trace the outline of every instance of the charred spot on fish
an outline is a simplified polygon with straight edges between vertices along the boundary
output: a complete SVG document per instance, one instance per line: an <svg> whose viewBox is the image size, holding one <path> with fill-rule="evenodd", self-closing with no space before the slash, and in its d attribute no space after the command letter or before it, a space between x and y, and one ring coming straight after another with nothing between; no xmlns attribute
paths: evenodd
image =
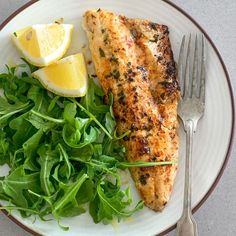
<svg viewBox="0 0 236 236"><path fill-rule="evenodd" d="M148 140L145 138L141 138L139 141L141 145L147 145L148 144Z"/></svg>
<svg viewBox="0 0 236 236"><path fill-rule="evenodd" d="M124 141L129 141L131 139L127 136L126 136L124 137L123 138Z"/></svg>
<svg viewBox="0 0 236 236"><path fill-rule="evenodd" d="M149 42L152 42L157 43L159 39L159 35L158 34L154 34L152 39L149 39Z"/></svg>
<svg viewBox="0 0 236 236"><path fill-rule="evenodd" d="M108 34L105 34L103 41L106 46L108 42Z"/></svg>
<svg viewBox="0 0 236 236"><path fill-rule="evenodd" d="M97 11L98 12L102 11L101 10L100 7Z"/></svg>
<svg viewBox="0 0 236 236"><path fill-rule="evenodd" d="M118 114L114 114L116 120L120 120L120 116Z"/></svg>
<svg viewBox="0 0 236 236"><path fill-rule="evenodd" d="M123 73L123 76L127 79L128 78L128 74L126 73L127 72Z"/></svg>
<svg viewBox="0 0 236 236"><path fill-rule="evenodd" d="M136 29L131 29L130 32L133 38L136 40L139 38L139 35Z"/></svg>
<svg viewBox="0 0 236 236"><path fill-rule="evenodd" d="M151 117L148 117L148 123L149 125L153 124L153 121Z"/></svg>
<svg viewBox="0 0 236 236"><path fill-rule="evenodd" d="M157 62L162 62L163 58L163 56L159 56L155 55L157 59Z"/></svg>
<svg viewBox="0 0 236 236"><path fill-rule="evenodd" d="M156 161L157 159L156 155L155 157L154 155L151 159L152 161Z"/></svg>
<svg viewBox="0 0 236 236"><path fill-rule="evenodd" d="M141 112L141 118L143 118L147 116L147 113L145 112Z"/></svg>
<svg viewBox="0 0 236 236"><path fill-rule="evenodd" d="M148 74L147 70L144 66L140 65L142 66L137 66L137 68L140 72L141 70L142 76L143 77L141 78L146 79Z"/></svg>
<svg viewBox="0 0 236 236"><path fill-rule="evenodd" d="M141 66L137 66L136 68L141 71L146 71L145 67L142 65Z"/></svg>
<svg viewBox="0 0 236 236"><path fill-rule="evenodd" d="M126 122L126 119L125 118L121 118L121 120L120 121L124 123Z"/></svg>
<svg viewBox="0 0 236 236"><path fill-rule="evenodd" d="M104 76L106 77L104 78L109 79L111 76L112 78L112 73L110 73Z"/></svg>
<svg viewBox="0 0 236 236"><path fill-rule="evenodd" d="M139 180L142 185L146 185L147 183L147 179L151 176L147 173L145 174L140 176L139 179Z"/></svg>
<svg viewBox="0 0 236 236"><path fill-rule="evenodd" d="M137 91L137 87L135 85L132 89L133 92Z"/></svg>
<svg viewBox="0 0 236 236"><path fill-rule="evenodd" d="M96 78L97 78L97 75L96 74L92 74L91 77Z"/></svg>
<svg viewBox="0 0 236 236"><path fill-rule="evenodd" d="M132 131L138 131L138 127L135 127L137 126L133 123L132 122L130 129Z"/></svg>
<svg viewBox="0 0 236 236"><path fill-rule="evenodd" d="M100 47L99 50L100 57L105 57L105 53L103 49Z"/></svg>
<svg viewBox="0 0 236 236"><path fill-rule="evenodd" d="M127 71L128 76L131 77L135 77L136 76L136 72L134 72L132 68L129 68Z"/></svg>
<svg viewBox="0 0 236 236"><path fill-rule="evenodd" d="M139 178L139 182L143 185L146 185L147 184L146 177L145 175L141 175Z"/></svg>
<svg viewBox="0 0 236 236"><path fill-rule="evenodd" d="M131 68L127 70L127 73L130 74L133 72L132 68Z"/></svg>
<svg viewBox="0 0 236 236"><path fill-rule="evenodd" d="M165 92L164 92L160 94L160 98L162 99L163 102L165 99Z"/></svg>
<svg viewBox="0 0 236 236"><path fill-rule="evenodd" d="M90 61L89 59L87 62L88 65L91 65L92 63L91 59Z"/></svg>
<svg viewBox="0 0 236 236"><path fill-rule="evenodd" d="M135 140L136 139L136 135L132 135L131 134L130 139Z"/></svg>
<svg viewBox="0 0 236 236"><path fill-rule="evenodd" d="M156 30L157 30L157 28L158 24L151 22L150 21L149 25L151 29Z"/></svg>
<svg viewBox="0 0 236 236"><path fill-rule="evenodd" d="M163 34L169 34L169 30L167 26L166 25L162 25L161 27Z"/></svg>
<svg viewBox="0 0 236 236"><path fill-rule="evenodd" d="M136 103L138 102L138 95L135 93L133 97L134 98L133 102Z"/></svg>
<svg viewBox="0 0 236 236"><path fill-rule="evenodd" d="M168 92L173 92L177 90L179 90L179 85L177 81L175 80L171 80L173 81L163 81L159 83L162 83Z"/></svg>
<svg viewBox="0 0 236 236"><path fill-rule="evenodd" d="M123 91L122 90L119 94L118 92L118 98L119 96L118 101L119 103L123 105L125 105L126 101L126 97Z"/></svg>
<svg viewBox="0 0 236 236"><path fill-rule="evenodd" d="M112 74L115 79L118 80L120 77L120 72L119 71L115 69L116 70L113 70Z"/></svg>
<svg viewBox="0 0 236 236"><path fill-rule="evenodd" d="M140 154L142 155L151 153L150 152L150 147L146 146L144 146L140 148Z"/></svg>
<svg viewBox="0 0 236 236"><path fill-rule="evenodd" d="M106 29L101 29L101 32L102 34L105 33Z"/></svg>
<svg viewBox="0 0 236 236"><path fill-rule="evenodd" d="M135 81L133 77L128 77L128 81L132 82Z"/></svg>
<svg viewBox="0 0 236 236"><path fill-rule="evenodd" d="M131 125L131 128L130 128L132 132L135 128L135 124L133 122Z"/></svg>
<svg viewBox="0 0 236 236"><path fill-rule="evenodd" d="M142 125L142 130L149 131L152 129L153 129L153 123L150 123Z"/></svg>
<svg viewBox="0 0 236 236"><path fill-rule="evenodd" d="M175 138L176 134L174 132L170 132L170 134L169 135L172 140Z"/></svg>
<svg viewBox="0 0 236 236"><path fill-rule="evenodd" d="M172 76L176 74L176 69L175 62L173 61L171 61L167 63L166 73L170 76Z"/></svg>
<svg viewBox="0 0 236 236"><path fill-rule="evenodd" d="M119 63L118 59L113 53L110 59L110 62Z"/></svg>

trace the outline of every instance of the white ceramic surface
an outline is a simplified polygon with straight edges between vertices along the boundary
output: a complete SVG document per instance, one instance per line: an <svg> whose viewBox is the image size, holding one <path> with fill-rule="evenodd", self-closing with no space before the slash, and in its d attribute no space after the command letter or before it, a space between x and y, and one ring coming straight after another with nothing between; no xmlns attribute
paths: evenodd
<svg viewBox="0 0 236 236"><path fill-rule="evenodd" d="M67 54L76 53L86 41L85 35L81 27L81 21L83 12L87 9L96 8L103 8L132 17L146 18L156 22L165 24L169 26L171 41L175 57L177 56L180 42L183 34L188 34L191 32L199 32L199 29L187 18L175 9L163 1L119 0L85 0L59 0L41 0L25 10L18 15L12 20L8 24L0 33L0 71L6 62L16 62L20 56L11 43L9 38L9 34L20 28L31 24L51 22L63 16L66 23L71 23L75 25L75 31L73 37L71 48ZM232 119L232 112L230 94L225 74L222 66L213 48L207 42L207 48L206 52L208 61L207 66L206 101L206 112L199 124L199 128L194 139L193 170L193 207L198 204L210 188L218 174L224 161L230 139ZM31 219L23 219L16 213L13 215L21 222L40 234L54 236L66 235L70 236L79 235L151 235L159 233L176 223L181 214L183 190L183 177L184 149L185 145L183 132L181 130L181 145L179 166L179 170L171 199L165 209L162 213L155 213L146 208L138 213L130 220L114 226L110 225L105 226L101 224L95 225L87 214L82 215L78 217L64 220L63 223L70 226L70 231L64 232L58 227L56 222L42 222L38 220L33 224ZM138 198L135 189L133 191L136 199Z"/></svg>

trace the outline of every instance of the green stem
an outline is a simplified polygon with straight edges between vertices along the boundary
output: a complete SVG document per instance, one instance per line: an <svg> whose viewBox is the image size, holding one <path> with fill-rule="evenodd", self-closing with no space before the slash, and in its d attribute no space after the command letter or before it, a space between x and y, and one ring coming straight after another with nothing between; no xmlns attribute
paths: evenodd
<svg viewBox="0 0 236 236"><path fill-rule="evenodd" d="M118 166L126 168L139 167L148 167L157 166L168 165L172 165L178 163L175 161L167 161L151 162L146 162L138 161L136 162L120 162L119 161Z"/></svg>
<svg viewBox="0 0 236 236"><path fill-rule="evenodd" d="M40 213L38 211L26 208L14 206L2 206L1 205L0 210L5 210L9 211L14 210L21 210L27 212L28 212L39 215Z"/></svg>
<svg viewBox="0 0 236 236"><path fill-rule="evenodd" d="M25 104L21 107L23 108L20 108L14 111L8 113L0 117L0 122L1 122L5 119L7 119L13 115L17 113L21 112L29 108L30 106L31 108L31 105L27 103L28 104Z"/></svg>
<svg viewBox="0 0 236 236"><path fill-rule="evenodd" d="M30 112L35 115L49 121L59 124L63 124L66 122L62 119L56 119L46 115L44 115L33 110L30 111Z"/></svg>
<svg viewBox="0 0 236 236"><path fill-rule="evenodd" d="M109 168L103 166L104 163L102 163L98 161L97 160L97 164L95 160L87 161L84 160L78 157L71 157L68 159L81 162L85 164L90 165L90 166L99 168L112 175L117 178L119 184L120 182L120 177L119 175L115 173L110 170L109 169Z"/></svg>

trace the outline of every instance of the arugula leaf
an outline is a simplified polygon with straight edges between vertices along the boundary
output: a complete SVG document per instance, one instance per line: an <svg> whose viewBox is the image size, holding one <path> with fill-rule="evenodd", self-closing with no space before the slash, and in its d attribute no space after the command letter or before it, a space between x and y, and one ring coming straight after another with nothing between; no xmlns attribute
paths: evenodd
<svg viewBox="0 0 236 236"><path fill-rule="evenodd" d="M88 177L88 175L87 174L83 174L77 181L69 185L61 186L64 192L61 198L60 198L54 203L52 207L53 209L52 213L56 219L58 219L62 216L65 216L64 211L66 211L67 212L66 216L68 216L68 209L73 210L73 216L76 208L76 212L78 215L81 211L81 206L80 208L77 202L76 197L76 196L81 186Z"/></svg>
<svg viewBox="0 0 236 236"><path fill-rule="evenodd" d="M30 138L37 130L34 126L30 125L32 124L26 120L28 116L28 113L21 114L23 115L18 116L10 121L9 126L11 129L16 131L12 137L12 140L17 149L22 146L24 142Z"/></svg>
<svg viewBox="0 0 236 236"><path fill-rule="evenodd" d="M48 107L48 112L51 112L54 108L55 107L58 100L59 100L60 96L55 96L51 101Z"/></svg>
<svg viewBox="0 0 236 236"><path fill-rule="evenodd" d="M77 112L77 109L76 104L69 102L71 103L67 103L64 109L63 116L64 120L68 122L69 124L73 126L74 124L75 117Z"/></svg>
<svg viewBox="0 0 236 236"><path fill-rule="evenodd" d="M77 193L76 198L78 204L83 204L91 201L92 200L93 200L95 193L96 187L93 181L90 178L86 180L81 186L81 187Z"/></svg>
<svg viewBox="0 0 236 236"><path fill-rule="evenodd" d="M30 107L29 103L21 104L22 103L12 105L7 103L9 105L4 104L4 99L0 97L0 114L2 114L2 116L0 116L0 127L3 126L4 126L5 122L11 117L17 113L19 113L23 111L25 111L30 108ZM5 107L6 105L7 107L7 108Z"/></svg>
<svg viewBox="0 0 236 236"><path fill-rule="evenodd" d="M116 124L116 123L110 112L107 112L105 116L105 125L106 129L110 132L108 133L112 133L114 131Z"/></svg>
<svg viewBox="0 0 236 236"><path fill-rule="evenodd" d="M45 114L47 114L49 105L50 104L48 99L47 98L46 91L37 86L33 85L32 85L28 91L27 98L32 101L34 102L34 108L33 106L34 111Z"/></svg>
<svg viewBox="0 0 236 236"><path fill-rule="evenodd" d="M85 107L89 112L92 112L96 114L99 113L105 113L109 111L109 106L105 105L101 102L101 97L103 97L104 93L101 88L97 85L95 83L92 78L89 78L89 81L88 90L85 96L81 98L81 105Z"/></svg>
<svg viewBox="0 0 236 236"><path fill-rule="evenodd" d="M91 204L90 207L90 213L93 218L95 223L97 223L103 220L112 220L114 216L118 218L119 221L122 217L129 217L135 212L143 208L143 203L139 202L133 209L128 211L124 211L125 208L131 204L132 200L129 188L128 188L124 191L119 188L119 186L114 185L110 182L105 180L105 181L100 182L97 187L97 196Z"/></svg>
<svg viewBox="0 0 236 236"><path fill-rule="evenodd" d="M11 199L12 203L17 204L15 205L27 208L29 207L29 203L28 205L29 200L27 199L26 198L24 194L24 190L30 190L36 192L40 192L39 175L39 173L26 174L22 165L16 169L8 176L2 181L2 190L3 188L5 194Z"/></svg>
<svg viewBox="0 0 236 236"><path fill-rule="evenodd" d="M32 124L36 129L41 129L45 132L49 131L47 130L51 130L56 126L55 122L49 121L45 122L42 118L36 115L32 114L32 112L27 116L29 117L25 119Z"/></svg>
<svg viewBox="0 0 236 236"><path fill-rule="evenodd" d="M85 112L87 116L91 118L90 119L94 121L101 129L111 140L112 138L111 134L106 130L106 129L98 120L93 114L86 109L79 103L75 100L73 99L69 99L72 101L81 109L81 111Z"/></svg>
<svg viewBox="0 0 236 236"><path fill-rule="evenodd" d="M9 152L9 143L6 137L6 133L2 130L0 130L0 165L4 163L6 161L8 150Z"/></svg>
<svg viewBox="0 0 236 236"><path fill-rule="evenodd" d="M60 159L64 160L64 165L62 165L59 171L60 171L60 175L64 177L65 176L67 180L69 180L71 176L73 170L73 166L71 164L69 160L68 154L67 153L61 144L59 143L57 147L61 157Z"/></svg>
<svg viewBox="0 0 236 236"><path fill-rule="evenodd" d="M50 150L50 146L49 146L44 145L39 148L38 153L40 157L39 162L41 166L40 173L40 181L41 187L44 192L47 195L45 196L49 196L55 192L55 189L50 179L53 166L57 163L58 163L59 159L57 155L56 151L54 151Z"/></svg>
<svg viewBox="0 0 236 236"><path fill-rule="evenodd" d="M76 148L81 148L90 144L96 141L97 140L100 133L100 132L97 128L91 127L90 126L89 133L86 131L84 131L82 135L78 129L68 129L71 128L67 125L66 124L63 128L63 132L62 134L65 142L69 147Z"/></svg>
<svg viewBox="0 0 236 236"><path fill-rule="evenodd" d="M22 145L23 147L24 152L26 157L28 158L32 158L32 155L35 153L38 146L43 135L43 131L44 130L40 129L30 138Z"/></svg>

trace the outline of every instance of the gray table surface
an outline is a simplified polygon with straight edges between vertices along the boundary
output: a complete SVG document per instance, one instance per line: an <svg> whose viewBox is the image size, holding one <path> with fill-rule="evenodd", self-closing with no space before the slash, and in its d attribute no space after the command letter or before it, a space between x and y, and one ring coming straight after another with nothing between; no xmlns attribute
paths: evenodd
<svg viewBox="0 0 236 236"><path fill-rule="evenodd" d="M236 94L236 11L236 0L174 0L172 1L188 12L209 34L222 56L229 73L234 91ZM222 177L219 183L214 191L201 208L194 214L199 228L199 235L204 236L212 235L213 236L232 236L236 235L236 163L234 159L236 155L236 146L234 144L228 164ZM24 236L29 234L9 220L6 216L0 213L0 236ZM0 23L17 9L29 0L0 0ZM174 235L174 231L167 235L170 236Z"/></svg>

